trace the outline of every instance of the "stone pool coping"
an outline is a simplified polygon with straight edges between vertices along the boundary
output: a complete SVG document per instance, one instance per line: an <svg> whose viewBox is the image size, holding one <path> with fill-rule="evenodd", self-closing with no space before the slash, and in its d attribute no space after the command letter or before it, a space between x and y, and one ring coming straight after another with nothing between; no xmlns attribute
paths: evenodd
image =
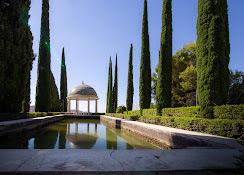
<svg viewBox="0 0 244 175"><path fill-rule="evenodd" d="M179 148L198 147L204 147L227 148L233 148L243 150L244 146L239 143L235 139L224 137L208 134L180 129L167 127L158 125L143 123L144 122L131 121L123 119L101 115L100 120L110 126L123 129L132 133L139 136L143 137L149 141L161 147Z"/></svg>
<svg viewBox="0 0 244 175"><path fill-rule="evenodd" d="M0 122L0 136L7 133L20 131L24 130L28 130L33 129L47 125L58 121L64 119L65 115L61 115L50 116L31 118L27 119L23 119L8 121Z"/></svg>
<svg viewBox="0 0 244 175"><path fill-rule="evenodd" d="M184 172L205 171L203 170L212 171L225 170L224 172L231 170L240 171L239 167L236 165L237 159L236 159L241 153L235 149L203 149L186 149L164 150L80 150L76 149L54 150L8 150L0 150L0 174L12 173L15 172L27 174L33 172L35 173L40 172L47 175L47 172L54 172L63 174L68 173L74 174L78 172L101 172L115 172L111 174L114 174L121 172Z"/></svg>

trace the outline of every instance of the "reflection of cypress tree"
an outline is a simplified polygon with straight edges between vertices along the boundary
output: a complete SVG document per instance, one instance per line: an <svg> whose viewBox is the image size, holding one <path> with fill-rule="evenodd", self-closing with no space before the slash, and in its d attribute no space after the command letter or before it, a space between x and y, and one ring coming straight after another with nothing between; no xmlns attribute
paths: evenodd
<svg viewBox="0 0 244 175"><path fill-rule="evenodd" d="M110 130L111 129L106 128L106 135L107 149L117 149L117 135Z"/></svg>
<svg viewBox="0 0 244 175"><path fill-rule="evenodd" d="M59 136L59 149L65 149L66 145L66 139L67 125L65 122L64 125L63 123L60 127Z"/></svg>
<svg viewBox="0 0 244 175"><path fill-rule="evenodd" d="M35 138L34 143L34 148L37 149L51 149L55 148L55 143L56 145L58 135L58 131L53 129L47 128L45 128L47 129L43 132L38 133Z"/></svg>
<svg viewBox="0 0 244 175"><path fill-rule="evenodd" d="M27 149L28 147L28 139L30 138L25 135L24 137L22 134L23 133L12 133L14 134L9 134L8 137L0 137L1 142L0 147L0 149Z"/></svg>
<svg viewBox="0 0 244 175"><path fill-rule="evenodd" d="M133 146L129 145L131 144L126 143L126 149L133 149Z"/></svg>

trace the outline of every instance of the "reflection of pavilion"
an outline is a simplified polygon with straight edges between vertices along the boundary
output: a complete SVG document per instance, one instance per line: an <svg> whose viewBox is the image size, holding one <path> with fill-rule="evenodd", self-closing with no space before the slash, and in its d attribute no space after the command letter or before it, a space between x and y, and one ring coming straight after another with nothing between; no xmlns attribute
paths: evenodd
<svg viewBox="0 0 244 175"><path fill-rule="evenodd" d="M95 113L97 113L98 103L99 98L98 97L96 91L90 86L83 83L85 82L82 82L82 84L73 89L71 93L68 95L67 99L68 103L67 107L68 112L71 112L71 101L74 100L76 101L76 113L79 113L79 101L87 101L88 103L88 107L87 112L90 113L90 101L95 101Z"/></svg>
<svg viewBox="0 0 244 175"><path fill-rule="evenodd" d="M97 126L96 122L93 126L94 126L94 132L89 132L92 130L90 130L92 125L88 123L87 124L87 129L85 133L79 133L79 124L77 123L73 124L75 125L75 131L73 134L71 131L71 127L69 122L67 125L67 133L66 137L69 142L75 147L73 148L84 149L88 149L92 148L95 144L97 140L98 137L97 132ZM84 127L84 123L82 123L83 128Z"/></svg>

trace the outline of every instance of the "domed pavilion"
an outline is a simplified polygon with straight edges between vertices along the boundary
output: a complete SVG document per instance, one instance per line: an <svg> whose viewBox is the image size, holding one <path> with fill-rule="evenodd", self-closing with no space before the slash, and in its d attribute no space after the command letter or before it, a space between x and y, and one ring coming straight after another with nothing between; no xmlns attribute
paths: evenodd
<svg viewBox="0 0 244 175"><path fill-rule="evenodd" d="M67 107L68 112L71 112L71 101L74 100L76 101L76 112L79 113L79 101L87 101L88 103L88 107L87 112L90 113L90 101L95 101L95 113L97 113L98 105L98 100L99 100L98 96L96 92L92 87L88 85L83 82L82 83L82 84L74 88L70 94L68 95L67 100L68 104Z"/></svg>

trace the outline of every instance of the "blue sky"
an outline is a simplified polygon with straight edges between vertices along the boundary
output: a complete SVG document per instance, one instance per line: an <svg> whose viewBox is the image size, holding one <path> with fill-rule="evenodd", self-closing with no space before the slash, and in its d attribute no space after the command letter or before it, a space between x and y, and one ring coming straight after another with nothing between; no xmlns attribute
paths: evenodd
<svg viewBox="0 0 244 175"><path fill-rule="evenodd" d="M51 65L56 81L58 88L60 83L60 65L62 48L65 47L67 71L68 83L68 90L69 92L76 86L84 82L92 86L97 92L100 99L98 109L100 112L104 112L106 107L107 79L109 57L112 56L113 63L115 63L115 55L118 54L119 78L119 105L125 105L126 99L127 77L129 51L130 43L133 43L134 49L134 86L135 90L134 101L134 107L138 109L139 97L139 74L141 43L141 34L143 7L143 0L50 0L50 21L51 43ZM196 40L197 2L197 0L173 0L173 51L174 53L185 44ZM244 15L242 8L244 5L244 0L229 0L229 13L230 35L231 48L230 63L230 68L234 70L238 69L244 71L244 63L243 59L244 51L244 22L242 18ZM150 45L152 70L153 72L158 61L158 53L160 41L162 5L162 0L148 0ZM30 25L34 37L33 46L34 53L38 56L40 34L41 12L41 0L32 0L30 15ZM33 66L31 84L31 101L33 106L35 100L35 94L37 74L37 56ZM87 110L87 103L80 103L80 110ZM94 110L94 105L91 105L91 109ZM74 108L74 102L71 107Z"/></svg>

